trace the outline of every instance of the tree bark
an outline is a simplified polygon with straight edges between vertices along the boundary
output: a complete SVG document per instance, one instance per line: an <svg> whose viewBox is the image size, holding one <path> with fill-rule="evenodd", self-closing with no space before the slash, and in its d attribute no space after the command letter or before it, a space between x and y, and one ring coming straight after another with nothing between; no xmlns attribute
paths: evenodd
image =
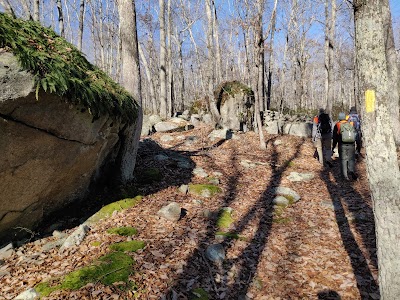
<svg viewBox="0 0 400 300"><path fill-rule="evenodd" d="M166 39L165 16L165 4L164 0L159 0L159 7L160 13L159 11L160 34L160 54L159 69L160 91L160 114L161 118L166 119L168 115L167 106L167 88L166 84L167 78L167 59L166 54L167 54L166 43Z"/></svg>
<svg viewBox="0 0 400 300"><path fill-rule="evenodd" d="M174 112L174 88L173 84L172 59L173 61L172 52L172 21L171 4L171 0L168 0L167 5L167 18L168 22L167 29L168 46L167 50L168 70L168 102L167 100L168 108L168 116L173 116Z"/></svg>
<svg viewBox="0 0 400 300"><path fill-rule="evenodd" d="M150 104L152 108L152 113L155 114L157 113L157 105L155 95L155 90L154 81L152 77L148 62L142 48L140 44L138 44L139 55L140 55L145 71L146 76L148 81L150 97Z"/></svg>
<svg viewBox="0 0 400 300"><path fill-rule="evenodd" d="M39 16L40 4L40 0L34 0L33 3L33 20L35 21L39 21Z"/></svg>
<svg viewBox="0 0 400 300"><path fill-rule="evenodd" d="M359 95L362 105L361 109L363 124L362 128L367 158L367 172L373 203L376 230L380 293L382 300L400 299L400 262L399 251L400 221L400 199L399 195L400 175L395 144L393 136L389 109L391 100L390 95L386 51L384 42L385 38L382 16L382 0L355 0L354 9L356 36L356 56L359 84Z"/></svg>
<svg viewBox="0 0 400 300"><path fill-rule="evenodd" d="M388 0L382 0L382 11L383 15L384 35L385 43L387 62L388 75L389 83L388 81L390 93L389 94L389 110L392 123L394 137L396 145L400 145L400 127L399 104L400 96L399 69L397 61L397 56L395 46L390 8Z"/></svg>
<svg viewBox="0 0 400 300"><path fill-rule="evenodd" d="M325 16L326 20L325 45L325 66L326 80L325 84L326 100L326 111L329 115L331 113L334 100L334 50L335 31L336 21L336 0L325 0ZM329 7L329 1L330 3L330 10Z"/></svg>
<svg viewBox="0 0 400 300"><path fill-rule="evenodd" d="M83 32L84 28L84 23L85 5L85 0L80 0L80 5L79 18L79 22L78 41L78 46L77 44L78 50L82 51Z"/></svg>
<svg viewBox="0 0 400 300"><path fill-rule="evenodd" d="M213 116L214 122L219 123L220 115L214 97L215 70L215 58L214 54L213 31L213 24L212 7L211 0L206 0L206 14L208 23L207 30L207 39L208 59L207 57L208 62L207 67L208 67L207 74L208 74L207 79L207 93L210 109Z"/></svg>
<svg viewBox="0 0 400 300"><path fill-rule="evenodd" d="M56 0L56 3L58 11L58 18L59 28L60 36L64 37L65 36L64 25L64 21L63 10L61 0Z"/></svg>

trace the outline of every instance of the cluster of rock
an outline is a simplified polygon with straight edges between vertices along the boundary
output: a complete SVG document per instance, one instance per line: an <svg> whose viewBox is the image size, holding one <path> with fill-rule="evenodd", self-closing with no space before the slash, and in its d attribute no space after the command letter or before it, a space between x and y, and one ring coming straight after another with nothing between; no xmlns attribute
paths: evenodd
<svg viewBox="0 0 400 300"><path fill-rule="evenodd" d="M188 109L183 112L176 113L175 117L169 119L164 121L157 115L145 115L143 119L143 123L141 135L146 136L156 132L172 132L189 130L202 124L213 126L215 126L215 124L210 113L202 112L191 115ZM275 111L265 111L263 120L266 131L270 134L285 134L308 138L311 137L312 131L312 121L311 117L300 115L281 115ZM223 114L221 116L221 124L223 128L215 131L212 135L214 139L217 138L227 138L223 135L229 135L229 131L232 133L236 131L246 131L252 128L248 125L244 126L234 122L230 116Z"/></svg>
<svg viewBox="0 0 400 300"><path fill-rule="evenodd" d="M300 115L282 115L277 112L268 110L264 112L264 124L266 131L270 134L286 134L293 135L301 137L311 137L312 131L312 118L308 116Z"/></svg>

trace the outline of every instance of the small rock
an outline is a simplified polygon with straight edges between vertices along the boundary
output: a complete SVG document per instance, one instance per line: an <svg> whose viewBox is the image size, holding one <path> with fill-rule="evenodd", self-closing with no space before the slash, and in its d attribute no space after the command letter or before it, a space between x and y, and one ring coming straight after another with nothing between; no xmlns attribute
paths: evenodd
<svg viewBox="0 0 400 300"><path fill-rule="evenodd" d="M174 140L174 138L168 135L165 135L161 136L160 140L163 142L169 142Z"/></svg>
<svg viewBox="0 0 400 300"><path fill-rule="evenodd" d="M193 174L199 177L204 178L208 177L208 175L204 170L203 168L199 167L198 167L193 170Z"/></svg>
<svg viewBox="0 0 400 300"><path fill-rule="evenodd" d="M66 234L60 231L56 230L55 230L52 235L56 238L61 239L67 236L66 235Z"/></svg>
<svg viewBox="0 0 400 300"><path fill-rule="evenodd" d="M282 141L280 140L275 140L273 143L273 145L278 146L282 144Z"/></svg>
<svg viewBox="0 0 400 300"><path fill-rule="evenodd" d="M0 259L6 259L12 256L14 252L14 249L12 243L10 243L1 249L0 250Z"/></svg>
<svg viewBox="0 0 400 300"><path fill-rule="evenodd" d="M70 247L79 245L82 242L86 235L89 230L89 227L86 225L80 225L65 241L62 246L61 245L60 251L62 251L66 248L70 248Z"/></svg>
<svg viewBox="0 0 400 300"><path fill-rule="evenodd" d="M203 201L202 201L198 199L194 199L191 201L195 204L200 206L203 205Z"/></svg>
<svg viewBox="0 0 400 300"><path fill-rule="evenodd" d="M209 183L216 185L220 184L220 182L218 178L209 178Z"/></svg>
<svg viewBox="0 0 400 300"><path fill-rule="evenodd" d="M225 258L225 252L224 247L220 244L213 244L208 246L205 252L206 257L211 261L214 262L218 263L223 261Z"/></svg>
<svg viewBox="0 0 400 300"><path fill-rule="evenodd" d="M278 196L274 198L273 201L272 201L274 205L285 206L289 205L289 200L283 196Z"/></svg>
<svg viewBox="0 0 400 300"><path fill-rule="evenodd" d="M315 177L314 174L310 173L305 173L291 172L289 176L287 176L287 179L293 182L309 181L313 179Z"/></svg>
<svg viewBox="0 0 400 300"><path fill-rule="evenodd" d="M187 194L188 190L188 185L182 185L179 187L179 191L184 194Z"/></svg>
<svg viewBox="0 0 400 300"><path fill-rule="evenodd" d="M158 212L157 214L162 217L170 221L174 221L175 222L179 220L181 215L181 209L178 203L174 202L172 202L166 206L162 207Z"/></svg>
<svg viewBox="0 0 400 300"><path fill-rule="evenodd" d="M279 195L288 196L294 199L292 200L295 202L296 202L300 200L301 198L298 193L289 188L280 186L281 187L278 187L274 188L272 192L276 195Z"/></svg>
<svg viewBox="0 0 400 300"><path fill-rule="evenodd" d="M40 295L34 288L30 288L17 296L14 300L32 300L39 299Z"/></svg>

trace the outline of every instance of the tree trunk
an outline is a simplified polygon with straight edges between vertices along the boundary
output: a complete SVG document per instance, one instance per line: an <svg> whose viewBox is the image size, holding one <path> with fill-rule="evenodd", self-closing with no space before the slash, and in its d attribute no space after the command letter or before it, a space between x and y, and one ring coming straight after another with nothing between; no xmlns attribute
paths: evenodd
<svg viewBox="0 0 400 300"><path fill-rule="evenodd" d="M56 0L56 3L58 11L58 18L59 28L60 36L64 37L65 36L64 27L64 19L62 5L61 0Z"/></svg>
<svg viewBox="0 0 400 300"><path fill-rule="evenodd" d="M207 61L208 59L207 82L207 88L208 86L207 92L210 109L213 116L214 122L219 123L220 116L214 97L215 70L215 58L214 54L213 31L213 20L211 7L211 0L206 0L206 12L208 24L207 31L207 42L208 56Z"/></svg>
<svg viewBox="0 0 400 300"><path fill-rule="evenodd" d="M266 96L267 97L266 104L266 110L270 110L271 103L272 87L272 72L274 64L273 65L274 53L274 40L276 25L276 18L277 0L275 0L274 5L274 7L271 18L271 25L272 23L271 30L270 49L268 65L267 89Z"/></svg>
<svg viewBox="0 0 400 300"><path fill-rule="evenodd" d="M150 102L152 109L152 113L155 114L157 113L157 105L155 95L155 90L154 81L152 77L148 62L140 44L138 44L139 53L142 61L142 63L145 69L145 73L148 81L150 96Z"/></svg>
<svg viewBox="0 0 400 300"><path fill-rule="evenodd" d="M215 45L214 49L215 51L216 66L215 70L216 72L216 76L215 76L217 81L216 84L220 84L223 81L222 66L221 52L219 40L219 26L218 22L216 6L215 5L215 1L212 1L214 15L213 13L213 34Z"/></svg>
<svg viewBox="0 0 400 300"><path fill-rule="evenodd" d="M78 41L78 50L82 51L83 32L84 28L84 23L85 5L85 0L80 0L80 5L79 18L79 22Z"/></svg>
<svg viewBox="0 0 400 300"><path fill-rule="evenodd" d="M135 1L129 0L119 0L118 5L120 33L120 37L122 44L122 49L121 53L122 61L122 78L123 76L122 84L127 91L134 97L137 102L141 104L141 92L140 69L138 47L136 22L135 5Z"/></svg>
<svg viewBox="0 0 400 300"><path fill-rule="evenodd" d="M326 24L325 33L325 67L326 79L325 83L326 103L326 112L330 114L331 113L334 99L334 70L333 66L334 60L334 41L335 37L336 15L336 0L325 0L325 19ZM330 10L329 7L329 1L330 3Z"/></svg>
<svg viewBox="0 0 400 300"><path fill-rule="evenodd" d="M167 86L166 88L167 75L166 71L167 65L167 60L166 56L167 52L166 45L166 39L165 16L165 4L164 0L159 0L159 9L160 37L160 53L159 70L160 92L160 114L161 118L166 119L168 115L167 108Z"/></svg>
<svg viewBox="0 0 400 300"><path fill-rule="evenodd" d="M359 84L359 95L362 105L361 110L363 122L362 128L367 158L367 172L373 203L376 230L380 293L382 300L400 299L400 260L399 255L400 217L400 199L399 195L400 175L389 110L391 101L388 80L388 75L386 52L384 41L385 36L382 17L382 0L355 0L354 7L356 38L356 56Z"/></svg>
<svg viewBox="0 0 400 300"><path fill-rule="evenodd" d="M35 21L39 21L39 16L40 4L40 0L34 0L33 3L33 20Z"/></svg>
<svg viewBox="0 0 400 300"><path fill-rule="evenodd" d="M173 90L174 90L173 82L172 61L173 60L172 53L172 23L171 4L171 0L168 0L167 5L167 17L168 23L167 28L168 46L167 50L168 70L168 102L167 100L168 106L168 116L173 116L174 112L175 112L174 107L174 94Z"/></svg>
<svg viewBox="0 0 400 300"><path fill-rule="evenodd" d="M388 0L382 0L382 7L385 43L387 62L389 85L389 89L392 93L389 93L389 110L392 124L395 142L398 145L400 145L400 132L399 99L400 95L399 70L397 61L397 57L394 40L392 22L391 14Z"/></svg>

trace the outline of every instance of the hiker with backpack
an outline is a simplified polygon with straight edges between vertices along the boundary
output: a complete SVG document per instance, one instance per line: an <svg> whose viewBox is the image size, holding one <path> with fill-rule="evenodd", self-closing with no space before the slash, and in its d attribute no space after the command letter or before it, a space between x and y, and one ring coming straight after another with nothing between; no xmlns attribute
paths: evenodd
<svg viewBox="0 0 400 300"><path fill-rule="evenodd" d="M356 131L352 124L346 120L346 116L342 111L338 117L339 121L335 125L333 131L333 139L332 150L333 152L338 143L339 154L339 158L341 163L341 171L342 175L346 180L350 180L349 175L353 180L357 179L357 175L355 173L355 149Z"/></svg>
<svg viewBox="0 0 400 300"><path fill-rule="evenodd" d="M355 153L356 157L361 154L360 153L362 145L361 123L361 120L357 112L356 107L352 106L349 113L346 117L346 120L352 124L355 129L356 133L356 151Z"/></svg>
<svg viewBox="0 0 400 300"><path fill-rule="evenodd" d="M332 134L332 123L329 114L325 113L325 111L322 107L319 111L319 115L315 116L313 120L312 139L317 152L319 161L322 165L332 167L332 163L331 158L332 154L331 150Z"/></svg>

